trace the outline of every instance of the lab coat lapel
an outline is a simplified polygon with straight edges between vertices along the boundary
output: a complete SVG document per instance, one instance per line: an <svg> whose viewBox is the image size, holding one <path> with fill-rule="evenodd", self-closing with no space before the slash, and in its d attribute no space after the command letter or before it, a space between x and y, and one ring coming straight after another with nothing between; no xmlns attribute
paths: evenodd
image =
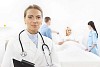
<svg viewBox="0 0 100 67"><path fill-rule="evenodd" d="M42 41L40 35L38 33L38 46L36 54L34 57L34 59L35 57L34 62L38 59L41 60L39 59L40 55L44 54L43 53L42 51L42 47L41 44L42 46ZM38 62L39 62L39 61L38 60Z"/></svg>
<svg viewBox="0 0 100 67"><path fill-rule="evenodd" d="M23 32L23 34L24 36L22 36L22 41L24 45L24 43L29 45L26 45L26 49L28 49L28 51L31 51L32 52L33 58L31 58L33 62L36 62L37 60L39 60L40 55L43 55L43 52L42 52L42 44L43 44L40 34L38 34L38 48L36 48L36 44L33 43L30 38L28 37L27 33L25 33ZM30 48L27 48L28 47L30 46ZM26 32L26 31L25 31ZM23 46L24 47L24 46ZM25 49L25 48L24 49Z"/></svg>
<svg viewBox="0 0 100 67"><path fill-rule="evenodd" d="M39 33L38 36L38 46L42 51L42 46L43 42L41 37Z"/></svg>
<svg viewBox="0 0 100 67"><path fill-rule="evenodd" d="M23 36L22 34L21 37L23 39L21 39L23 46L24 50L28 52L26 53L32 53L33 57L34 57L37 52L36 44L34 44L30 38L28 36L26 32L27 31L23 32ZM25 44L25 45L24 46L24 44Z"/></svg>

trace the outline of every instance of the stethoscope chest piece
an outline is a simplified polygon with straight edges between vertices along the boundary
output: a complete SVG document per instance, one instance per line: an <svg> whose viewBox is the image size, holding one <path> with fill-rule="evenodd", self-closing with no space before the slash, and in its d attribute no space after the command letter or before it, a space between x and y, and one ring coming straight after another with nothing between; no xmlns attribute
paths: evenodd
<svg viewBox="0 0 100 67"><path fill-rule="evenodd" d="M23 57L27 56L27 53L24 51L23 53L22 51L20 55Z"/></svg>

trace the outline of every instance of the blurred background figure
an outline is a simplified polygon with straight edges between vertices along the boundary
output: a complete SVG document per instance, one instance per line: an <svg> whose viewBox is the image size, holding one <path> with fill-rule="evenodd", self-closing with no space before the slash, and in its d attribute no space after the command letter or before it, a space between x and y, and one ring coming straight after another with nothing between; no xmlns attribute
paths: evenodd
<svg viewBox="0 0 100 67"><path fill-rule="evenodd" d="M68 28L67 26L66 33L65 41L74 41L79 42L75 40L75 35L72 34L72 30L69 26Z"/></svg>
<svg viewBox="0 0 100 67"><path fill-rule="evenodd" d="M73 41L79 43L79 41L74 37L76 36L72 34L72 29L69 27L67 27L66 31L66 35L62 41L58 43L60 45L64 43L66 41Z"/></svg>
<svg viewBox="0 0 100 67"><path fill-rule="evenodd" d="M52 32L55 33L59 34L60 33L53 30L52 31L49 27L51 24L51 18L49 17L45 17L44 21L46 22L41 26L40 30L41 34L51 39L52 39Z"/></svg>
<svg viewBox="0 0 100 67"><path fill-rule="evenodd" d="M88 27L90 31L88 37L88 48L85 50L91 52L97 55L99 55L98 52L98 42L97 44L98 38L98 33L96 29L95 25L93 21L89 21L88 23Z"/></svg>

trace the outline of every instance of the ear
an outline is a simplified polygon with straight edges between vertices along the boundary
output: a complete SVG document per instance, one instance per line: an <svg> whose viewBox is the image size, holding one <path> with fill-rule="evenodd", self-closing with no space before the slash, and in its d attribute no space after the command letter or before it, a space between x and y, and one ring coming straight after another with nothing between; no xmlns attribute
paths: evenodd
<svg viewBox="0 0 100 67"><path fill-rule="evenodd" d="M24 17L24 21L26 25L26 21Z"/></svg>

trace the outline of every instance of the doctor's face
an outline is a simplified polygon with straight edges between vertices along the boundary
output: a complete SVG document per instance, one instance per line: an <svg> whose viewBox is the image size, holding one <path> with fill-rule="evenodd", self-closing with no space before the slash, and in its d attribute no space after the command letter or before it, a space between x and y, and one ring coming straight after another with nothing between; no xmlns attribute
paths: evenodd
<svg viewBox="0 0 100 67"><path fill-rule="evenodd" d="M27 25L27 29L29 33L33 34L37 33L39 28L40 28L40 26L42 23L42 18L43 20L41 12L37 9L33 9L35 8L27 10L26 15L26 17L24 17L25 24Z"/></svg>

